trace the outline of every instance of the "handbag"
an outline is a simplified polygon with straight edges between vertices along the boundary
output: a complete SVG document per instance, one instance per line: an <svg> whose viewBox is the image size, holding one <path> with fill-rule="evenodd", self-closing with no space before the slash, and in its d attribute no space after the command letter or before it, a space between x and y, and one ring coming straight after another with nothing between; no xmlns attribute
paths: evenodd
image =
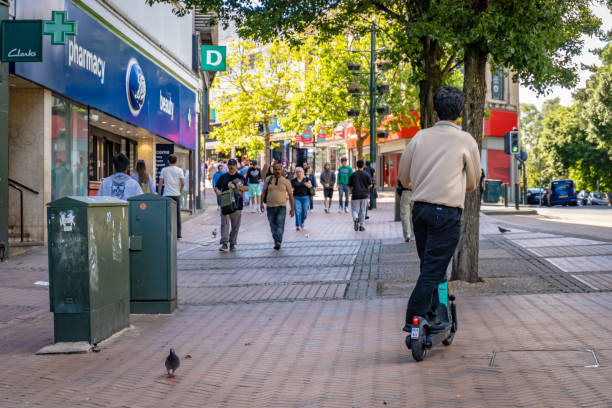
<svg viewBox="0 0 612 408"><path fill-rule="evenodd" d="M228 215L243 208L242 197L240 193L235 189L229 189L221 193L221 211L223 215Z"/></svg>

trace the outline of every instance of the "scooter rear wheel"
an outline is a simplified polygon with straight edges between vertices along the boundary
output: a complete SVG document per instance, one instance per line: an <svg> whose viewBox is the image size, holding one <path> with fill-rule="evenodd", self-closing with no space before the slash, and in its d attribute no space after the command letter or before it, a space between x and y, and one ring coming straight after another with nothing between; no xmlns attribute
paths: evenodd
<svg viewBox="0 0 612 408"><path fill-rule="evenodd" d="M412 354L413 358L418 362L423 360L425 356L426 351L423 339L423 337L418 338L420 339L410 339L410 347Z"/></svg>

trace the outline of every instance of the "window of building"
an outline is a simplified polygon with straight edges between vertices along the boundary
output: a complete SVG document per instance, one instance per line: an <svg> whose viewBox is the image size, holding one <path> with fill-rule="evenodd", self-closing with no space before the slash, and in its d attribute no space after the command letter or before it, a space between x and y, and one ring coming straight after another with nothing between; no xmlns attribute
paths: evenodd
<svg viewBox="0 0 612 408"><path fill-rule="evenodd" d="M505 78L503 69L501 69L492 72L491 83L491 87L492 99L497 100L505 101L505 90L504 88Z"/></svg>
<svg viewBox="0 0 612 408"><path fill-rule="evenodd" d="M52 109L52 137L51 150L52 158L51 189L52 200L72 195L81 196L87 195L88 173L87 169L88 147L88 118L87 109L73 104L60 97L54 97Z"/></svg>

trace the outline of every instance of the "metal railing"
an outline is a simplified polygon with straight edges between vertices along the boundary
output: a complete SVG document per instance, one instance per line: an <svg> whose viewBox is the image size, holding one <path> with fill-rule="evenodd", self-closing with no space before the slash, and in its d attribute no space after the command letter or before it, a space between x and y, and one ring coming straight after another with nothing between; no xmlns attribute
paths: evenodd
<svg viewBox="0 0 612 408"><path fill-rule="evenodd" d="M38 196L39 192L34 190L27 186L14 180L9 178L8 185L19 192L20 198L20 242L24 242L24 225L23 221L24 217L23 202L23 190L26 190Z"/></svg>

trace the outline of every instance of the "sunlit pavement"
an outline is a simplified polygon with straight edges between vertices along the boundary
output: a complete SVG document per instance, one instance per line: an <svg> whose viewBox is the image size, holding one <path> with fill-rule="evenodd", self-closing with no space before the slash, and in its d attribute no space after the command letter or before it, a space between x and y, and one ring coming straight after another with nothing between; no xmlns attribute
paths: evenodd
<svg viewBox="0 0 612 408"><path fill-rule="evenodd" d="M473 294L458 297L459 331L452 346L434 348L424 362L415 363L404 344L403 315L409 290L391 293L387 286L396 281L413 282L419 271L414 245L402 243L400 223L393 222L393 199L383 199L363 232L354 232L349 214L323 213L321 202L315 202L315 214L309 214L304 231L297 232L288 217L283 248L274 252L266 216L245 212L236 253L218 253L218 214L214 207L184 223L184 239L179 245L179 311L169 316L131 315L132 328L103 345L100 352L75 355L35 356L36 350L51 342L53 331L46 287L32 283L47 280L46 253L41 250L0 265L0 406L182 407L239 406L442 407L612 406L612 354L610 318L612 298L612 240L578 238L568 234L549 234L510 226L511 232L503 234L496 228L504 223L483 215L481 223L481 271L484 277L499 272L543 283L537 293L493 296ZM175 379L167 379L162 363L171 345L182 359Z"/></svg>

